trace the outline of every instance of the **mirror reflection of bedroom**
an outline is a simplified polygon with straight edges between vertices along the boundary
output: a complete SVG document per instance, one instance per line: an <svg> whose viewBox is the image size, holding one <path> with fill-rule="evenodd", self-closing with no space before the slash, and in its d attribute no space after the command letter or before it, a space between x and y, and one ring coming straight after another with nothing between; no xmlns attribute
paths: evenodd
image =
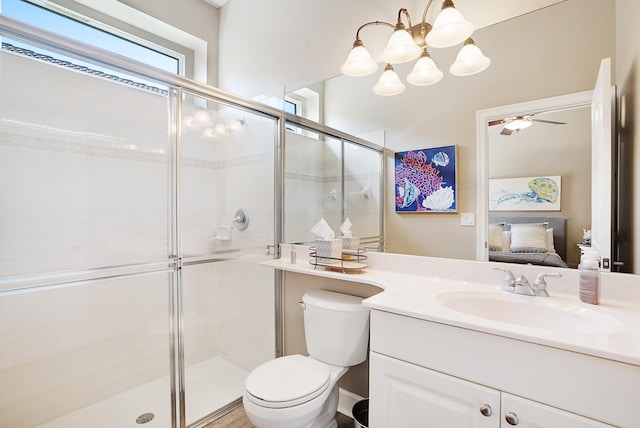
<svg viewBox="0 0 640 428"><path fill-rule="evenodd" d="M565 266L576 268L580 259L580 247L584 242L584 230L591 230L591 112L588 106L554 111L542 112L529 116L523 111L522 117L512 116L490 123L488 127L489 227L489 259L494 261L555 266ZM523 123L514 123L520 119L524 119Z"/></svg>

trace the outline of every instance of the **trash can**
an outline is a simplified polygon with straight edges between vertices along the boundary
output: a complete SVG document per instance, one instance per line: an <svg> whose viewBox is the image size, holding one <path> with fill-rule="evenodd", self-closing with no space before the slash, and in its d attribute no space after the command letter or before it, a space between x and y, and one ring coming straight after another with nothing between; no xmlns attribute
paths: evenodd
<svg viewBox="0 0 640 428"><path fill-rule="evenodd" d="M354 428L368 428L369 398L358 401L353 407L352 412L354 420Z"/></svg>

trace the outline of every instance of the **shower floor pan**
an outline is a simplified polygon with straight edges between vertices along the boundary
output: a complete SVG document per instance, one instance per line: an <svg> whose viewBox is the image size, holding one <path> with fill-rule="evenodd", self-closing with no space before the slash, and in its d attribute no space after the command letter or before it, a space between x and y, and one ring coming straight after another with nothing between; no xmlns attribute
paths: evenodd
<svg viewBox="0 0 640 428"><path fill-rule="evenodd" d="M171 426L170 417L169 378L165 376L134 388L112 397L38 426L37 428L114 428L165 428ZM194 422L242 396L244 389L244 381L249 373L221 358L216 357L188 367L187 366L185 383L187 424Z"/></svg>

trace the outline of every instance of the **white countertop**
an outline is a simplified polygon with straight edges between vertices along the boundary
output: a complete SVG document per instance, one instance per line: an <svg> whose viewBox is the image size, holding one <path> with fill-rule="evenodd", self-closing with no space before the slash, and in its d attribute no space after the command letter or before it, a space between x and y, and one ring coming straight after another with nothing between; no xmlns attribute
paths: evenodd
<svg viewBox="0 0 640 428"><path fill-rule="evenodd" d="M581 302L578 297L578 270L569 269L447 259L383 253L367 253L367 268L358 273L344 273L313 266L309 263L308 248L297 246L298 262L291 265L289 258L289 246L282 245L283 258L260 264L281 270L372 285L381 288L382 292L365 300L364 304L370 308L421 319L595 356L640 366L640 275L602 273L600 305L591 305ZM590 314L606 320L607 331L586 331L574 328L541 328L492 320L484 317L474 316L448 308L441 303L443 294L453 292L465 292L494 297L500 300L513 299L514 304L552 305L565 308L579 315ZM508 267L517 276L524 273L531 283L536 275L543 272L559 272L563 274L562 278L547 278L549 298L517 295L501 291L503 273L491 267Z"/></svg>

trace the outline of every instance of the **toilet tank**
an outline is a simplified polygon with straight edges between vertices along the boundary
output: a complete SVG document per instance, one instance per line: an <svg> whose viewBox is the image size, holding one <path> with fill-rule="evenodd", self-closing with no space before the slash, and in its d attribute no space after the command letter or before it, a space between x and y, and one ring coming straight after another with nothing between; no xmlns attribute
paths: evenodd
<svg viewBox="0 0 640 428"><path fill-rule="evenodd" d="M360 363L366 360L369 338L369 309L362 305L363 298L324 290L309 290L303 297L305 335L307 348L310 356L329 364L344 367L349 367Z"/></svg>

